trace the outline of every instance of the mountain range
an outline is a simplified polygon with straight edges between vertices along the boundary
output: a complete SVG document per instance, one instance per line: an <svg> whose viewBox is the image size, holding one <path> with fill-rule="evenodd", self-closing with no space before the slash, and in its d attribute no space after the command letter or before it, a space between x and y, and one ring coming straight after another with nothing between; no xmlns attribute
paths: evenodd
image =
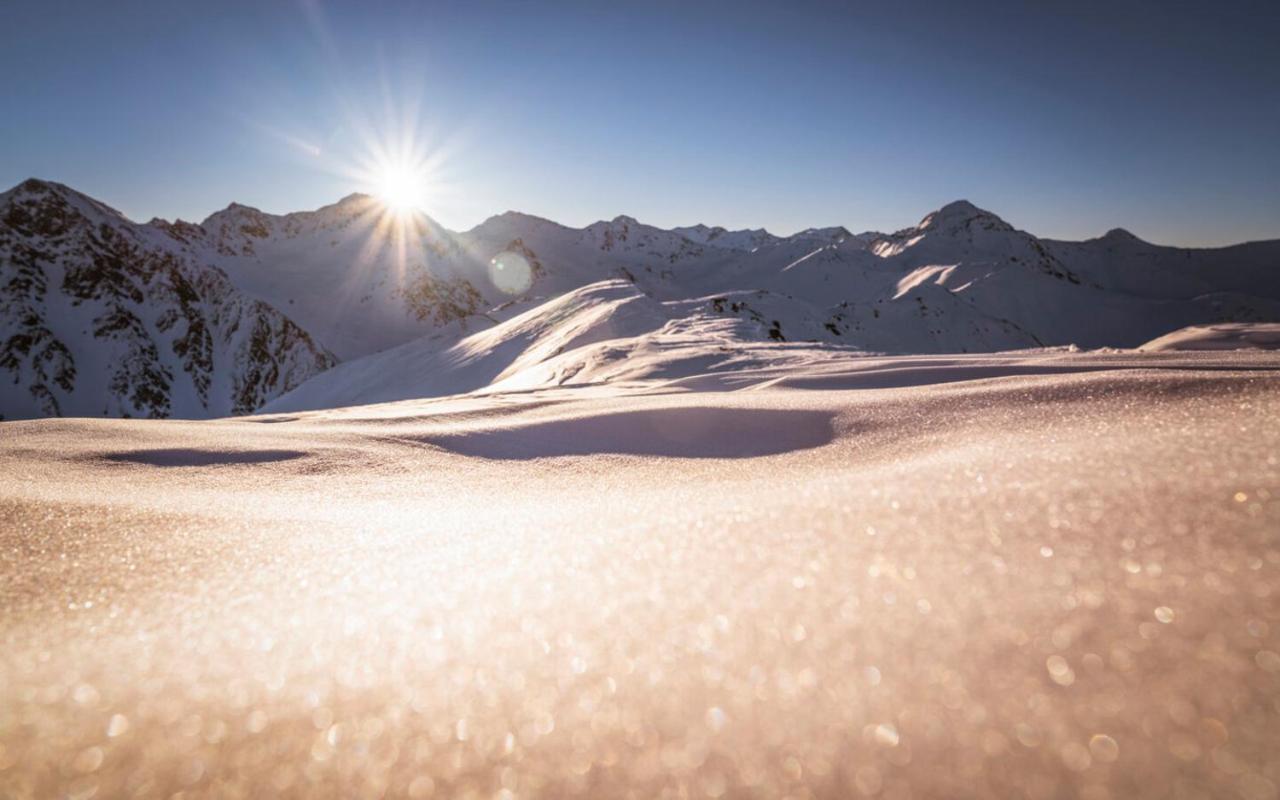
<svg viewBox="0 0 1280 800"><path fill-rule="evenodd" d="M47 416L207 417L382 401L476 390L509 390L610 381L659 381L756 364L819 359L826 353L954 353L1054 347L1135 347L1190 325L1280 321L1280 240L1201 250L1158 246L1119 229L1080 243L1039 238L966 201L952 202L893 234L818 227L789 236L697 225L666 230L623 216L577 228L510 211L464 232L449 231L423 213L394 214L368 196L356 194L314 211L275 215L234 203L201 222L131 221L105 204L57 183L31 179L0 195L0 415L8 419Z"/></svg>

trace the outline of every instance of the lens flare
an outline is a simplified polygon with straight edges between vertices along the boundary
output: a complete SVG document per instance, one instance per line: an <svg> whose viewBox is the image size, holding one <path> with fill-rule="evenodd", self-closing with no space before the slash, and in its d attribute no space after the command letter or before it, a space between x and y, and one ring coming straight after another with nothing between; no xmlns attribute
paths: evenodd
<svg viewBox="0 0 1280 800"><path fill-rule="evenodd" d="M491 259L489 272L493 284L504 293L511 295L519 295L531 288L533 280L533 270L527 258L519 253L511 251L504 251Z"/></svg>

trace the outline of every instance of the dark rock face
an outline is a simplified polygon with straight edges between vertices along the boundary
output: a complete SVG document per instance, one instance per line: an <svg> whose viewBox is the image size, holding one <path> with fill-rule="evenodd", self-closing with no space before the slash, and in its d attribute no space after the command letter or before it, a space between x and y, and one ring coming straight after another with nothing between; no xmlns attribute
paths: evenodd
<svg viewBox="0 0 1280 800"><path fill-rule="evenodd" d="M529 265L531 270L531 279L533 283L546 274L546 269L535 252L525 244L522 238L516 238L511 241L503 248L504 252L512 252L517 253L523 257Z"/></svg>
<svg viewBox="0 0 1280 800"><path fill-rule="evenodd" d="M200 229L185 223L138 226L109 208L57 184L31 180L0 196L0 384L0 413L6 418L76 414L157 418L247 413L335 362L309 335L273 308L240 293L220 270L202 263L179 245L189 242Z"/></svg>
<svg viewBox="0 0 1280 800"><path fill-rule="evenodd" d="M479 290L467 279L460 277L445 278L434 276L424 267L420 266L413 270L404 289L400 293L409 312L420 320L430 320L438 326L457 320L462 320L483 310L484 299Z"/></svg>

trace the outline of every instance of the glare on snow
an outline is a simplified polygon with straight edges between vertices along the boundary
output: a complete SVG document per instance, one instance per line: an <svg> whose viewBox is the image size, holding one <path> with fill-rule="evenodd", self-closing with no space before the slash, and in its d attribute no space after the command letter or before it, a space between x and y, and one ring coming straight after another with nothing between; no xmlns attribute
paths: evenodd
<svg viewBox="0 0 1280 800"><path fill-rule="evenodd" d="M251 419L149 426L150 445L213 452L272 448L304 454L288 461L177 468L102 460L136 435L137 421L66 420L43 426L21 452L0 451L1 509L0 792L22 797L234 796L473 797L751 796L1276 797L1280 758L1271 742L1280 717L1275 502L1250 515L1232 497L1238 485L1278 485L1275 429L1258 423L1280 413L1275 387L1250 377L1159 377L1181 387L1158 406L1142 402L1155 379L1146 373L1077 375L871 392L790 390L628 396L590 387L579 393L424 402L300 415L270 426ZM589 450L592 443L636 444L606 426L689 406L714 407L726 416L770 409L768 436L824 407L838 416L824 444L770 455L701 458ZM490 450L482 458L451 451L459 436L522 432L527 445L551 422L575 436L579 455L549 458ZM1251 395L1253 411L1218 405L1221 382ZM1085 390L1106 396L1054 417L1055 403ZM1114 431L1103 446L1090 434L1102 418ZM977 504L969 471L982 470L983 501Z"/></svg>

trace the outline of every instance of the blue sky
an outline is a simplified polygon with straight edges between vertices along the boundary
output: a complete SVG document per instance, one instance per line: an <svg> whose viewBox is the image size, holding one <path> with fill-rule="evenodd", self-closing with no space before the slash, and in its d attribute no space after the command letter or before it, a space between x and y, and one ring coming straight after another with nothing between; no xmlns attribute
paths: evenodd
<svg viewBox="0 0 1280 800"><path fill-rule="evenodd" d="M379 143L407 134L433 164L428 208L443 224L462 229L510 208L577 225L625 213L662 226L702 222L788 233L809 226L842 224L856 230L899 228L962 196L1039 235L1084 239L1119 225L1155 242L1202 246L1280 235L1280 3L1076 2L722 3L140 3L11 2L0 9L0 181L6 187L32 175L65 182L143 220L156 216L200 219L233 200L276 212L315 208L362 187L351 171Z"/></svg>

